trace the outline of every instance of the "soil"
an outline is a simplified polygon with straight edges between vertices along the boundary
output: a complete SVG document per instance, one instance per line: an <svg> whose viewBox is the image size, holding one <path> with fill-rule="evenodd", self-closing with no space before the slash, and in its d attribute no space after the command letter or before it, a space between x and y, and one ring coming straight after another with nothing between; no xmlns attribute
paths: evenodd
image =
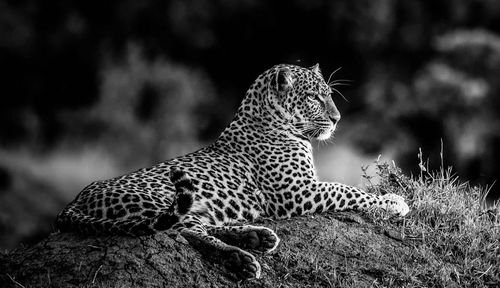
<svg viewBox="0 0 500 288"><path fill-rule="evenodd" d="M365 217L351 212L344 212L300 217L278 221L266 220L259 224L274 229L281 239L279 247L272 254L258 254L257 258L262 265L262 278L240 281L214 263L209 263L179 235L165 233L134 238L117 236L95 237L88 237L67 233L55 233L32 247L21 247L9 253L0 255L0 287L237 287L369 287L376 283L384 285L397 285L398 280L399 272L416 259L409 259L413 243L408 243L400 239L396 230L375 225Z"/></svg>

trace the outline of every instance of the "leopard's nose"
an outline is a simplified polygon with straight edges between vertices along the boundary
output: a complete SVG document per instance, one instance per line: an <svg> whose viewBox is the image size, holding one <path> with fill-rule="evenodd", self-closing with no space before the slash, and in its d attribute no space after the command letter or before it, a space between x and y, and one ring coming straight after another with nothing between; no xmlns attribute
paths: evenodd
<svg viewBox="0 0 500 288"><path fill-rule="evenodd" d="M342 117L338 114L334 115L329 116L330 120L334 123L332 124L336 124L341 118Z"/></svg>

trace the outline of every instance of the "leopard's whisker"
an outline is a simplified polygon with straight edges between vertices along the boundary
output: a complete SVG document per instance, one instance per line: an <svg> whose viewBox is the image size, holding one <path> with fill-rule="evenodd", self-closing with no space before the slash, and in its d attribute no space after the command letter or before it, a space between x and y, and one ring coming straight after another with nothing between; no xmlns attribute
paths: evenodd
<svg viewBox="0 0 500 288"><path fill-rule="evenodd" d="M327 84L330 83L331 77L343 67L340 67L338 68L331 73L327 81Z"/></svg>
<svg viewBox="0 0 500 288"><path fill-rule="evenodd" d="M333 87L331 87L332 90L336 92L347 102L349 102L339 90Z"/></svg>
<svg viewBox="0 0 500 288"><path fill-rule="evenodd" d="M330 87L341 86L350 86L350 83L346 83L338 82L339 83L334 83L330 84Z"/></svg>

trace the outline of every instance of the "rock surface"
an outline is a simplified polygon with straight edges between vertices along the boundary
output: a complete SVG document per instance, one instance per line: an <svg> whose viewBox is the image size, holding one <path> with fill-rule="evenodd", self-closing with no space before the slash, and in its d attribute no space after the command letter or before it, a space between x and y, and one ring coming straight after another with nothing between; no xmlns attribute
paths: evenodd
<svg viewBox="0 0 500 288"><path fill-rule="evenodd" d="M189 246L182 237L165 233L135 238L115 236L97 237L85 237L74 234L55 233L32 247L21 247L7 254L0 255L0 287L236 287L277 287L282 284L286 287L361 287L370 286L376 283L388 285L398 278L398 272L406 266L411 245L403 242L392 235L387 229L376 226L357 214L346 212L301 217L280 221L266 220L261 224L275 230L281 239L280 247L271 254L257 255L263 269L262 279L239 281L215 264L206 262L198 252Z"/></svg>

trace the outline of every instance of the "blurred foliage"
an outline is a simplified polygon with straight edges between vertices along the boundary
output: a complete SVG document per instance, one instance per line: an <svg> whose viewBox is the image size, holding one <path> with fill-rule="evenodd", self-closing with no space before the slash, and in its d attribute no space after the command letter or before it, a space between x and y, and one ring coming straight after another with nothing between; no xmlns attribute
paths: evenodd
<svg viewBox="0 0 500 288"><path fill-rule="evenodd" d="M43 186L53 190L59 206L73 197L84 183L135 169L190 151L213 140L231 119L247 88L259 73L280 62L309 65L319 62L326 75L340 67L344 67L334 77L352 79L353 85L342 90L350 102L334 97L344 117L337 137L355 145L360 153L375 155L389 149L399 156L398 163L406 169L418 170L416 155L419 147L432 159L438 159L443 138L445 159L456 167L459 173L475 183L492 183L500 174L498 97L500 61L500 0L441 0L437 1L355 0L230 1L226 0L75 1L0 0L0 71L1 75L0 120L0 232L17 225L11 222L30 209L5 209L6 204L15 208L14 199L21 201ZM53 217L57 211L43 210L40 214L47 218ZM25 178L38 185L20 186Z"/></svg>
<svg viewBox="0 0 500 288"><path fill-rule="evenodd" d="M212 84L202 72L161 59L157 59L153 62L147 61L137 46L129 45L126 58L117 63L104 63L101 73L100 97L96 104L89 108L82 109L75 112L63 114L64 128L68 133L66 139L71 146L79 145L75 142L83 141L90 145L96 145L111 153L124 164L136 168L140 165L150 165L174 156L190 152L199 147L198 138L207 127L212 114L211 108L216 108ZM139 161L137 151L143 152Z"/></svg>
<svg viewBox="0 0 500 288"><path fill-rule="evenodd" d="M394 81L383 76L372 84L374 89L370 87L366 99L368 105L375 113L379 112L387 123L399 123L388 127L396 133L401 130L412 136L414 144L403 148L402 159L405 154L414 155L417 148L422 147L435 154L442 152L437 140L442 137L445 149L449 156L445 158L461 172L471 180L493 181L498 175L498 149L494 147L500 134L498 112L500 107L497 96L500 92L497 75L500 71L500 37L484 30L456 30L436 37L433 43L437 53L422 65L411 81L406 83ZM382 87L377 85L383 83ZM436 162L434 167L440 163Z"/></svg>

